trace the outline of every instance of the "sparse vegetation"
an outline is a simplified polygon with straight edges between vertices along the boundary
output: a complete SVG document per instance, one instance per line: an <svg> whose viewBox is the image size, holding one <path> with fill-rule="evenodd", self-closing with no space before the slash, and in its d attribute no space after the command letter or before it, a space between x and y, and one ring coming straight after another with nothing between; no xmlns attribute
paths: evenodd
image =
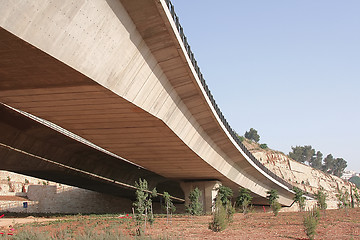
<svg viewBox="0 0 360 240"><path fill-rule="evenodd" d="M167 221L168 223L169 215L172 217L172 214L175 212L176 208L171 199L171 197L169 193L168 192L164 192L163 194L164 198L164 202L167 216Z"/></svg>
<svg viewBox="0 0 360 240"><path fill-rule="evenodd" d="M186 211L191 215L199 215L203 214L203 208L201 200L201 191L197 188L196 188L190 192L189 196L189 200L190 202L188 206L186 206Z"/></svg>
<svg viewBox="0 0 360 240"><path fill-rule="evenodd" d="M250 190L246 188L239 188L239 194L236 200L236 206L241 208L243 213L246 214L248 211L248 207L251 203L252 199L251 193L250 195Z"/></svg>
<svg viewBox="0 0 360 240"><path fill-rule="evenodd" d="M239 142L243 142L245 139L245 137L241 136L237 133L235 132L236 137L241 141Z"/></svg>
<svg viewBox="0 0 360 240"><path fill-rule="evenodd" d="M317 194L315 194L317 201L317 205L320 210L325 210L327 207L326 199L327 197L326 193L323 192L323 189L319 189L321 190L318 190Z"/></svg>
<svg viewBox="0 0 360 240"><path fill-rule="evenodd" d="M349 182L351 182L355 184L357 188L360 188L360 177L358 176L352 176L349 180Z"/></svg>
<svg viewBox="0 0 360 240"><path fill-rule="evenodd" d="M278 202L278 198L279 198L277 190L273 189L269 191L268 190L267 195L268 193L267 198L269 201L269 203L273 212L275 216L277 216L281 208L281 204Z"/></svg>
<svg viewBox="0 0 360 240"><path fill-rule="evenodd" d="M209 225L209 227L212 231L217 232L219 232L223 230L227 227L228 223L227 212L219 195L219 192L218 194L215 202L214 209L212 219L212 220Z"/></svg>
<svg viewBox="0 0 360 240"><path fill-rule="evenodd" d="M262 149L268 149L268 148L267 144L263 143L264 144L260 144L259 147Z"/></svg>
<svg viewBox="0 0 360 240"><path fill-rule="evenodd" d="M304 194L302 190L296 187L294 187L293 190L295 192L294 201L298 204L299 208L300 211L304 211L305 207L305 197L303 196Z"/></svg>
<svg viewBox="0 0 360 240"><path fill-rule="evenodd" d="M354 195L354 200L356 201L357 207L360 207L360 195L357 188L354 188L353 193L354 191L353 197Z"/></svg>
<svg viewBox="0 0 360 240"><path fill-rule="evenodd" d="M305 231L306 235L312 240L316 234L316 229L319 221L320 215L319 209L315 207L309 211L304 218L303 224L304 222Z"/></svg>
<svg viewBox="0 0 360 240"><path fill-rule="evenodd" d="M220 186L218 189L217 198L216 196L215 203L218 197L219 198L226 212L226 216L228 221L232 221L232 217L235 212L235 210L231 203L231 199L233 196L233 191L228 187L224 186Z"/></svg>
<svg viewBox="0 0 360 240"><path fill-rule="evenodd" d="M245 136L244 134L245 138L246 138L250 140L252 140L256 142L259 142L260 138L259 134L258 134L257 130L253 129L255 128L250 128L250 130L245 132Z"/></svg>
<svg viewBox="0 0 360 240"><path fill-rule="evenodd" d="M87 215L61 216L57 215L59 220L48 222L41 222L39 221L26 224L17 224L12 226L16 229L10 237L0 236L0 239L52 239L56 240L83 239L155 239L216 239L223 238L224 234L230 239L308 239L304 230L304 213L294 212L285 212L281 213L281 218L272 218L266 213L259 212L249 213L246 218L243 214L235 214L233 223L227 225L226 232L220 234L209 230L209 224L210 220L209 216L201 216L192 218L179 214L174 215L175 223L168 227L165 214L155 215L156 220L145 236L135 236L136 222L134 218L126 218L126 214ZM326 210L327 217L319 219L319 223L316 231L321 239L358 239L356 232L360 223L360 208L348 209L349 214L345 215L345 210L341 209L331 210ZM0 233L9 231L0 227Z"/></svg>
<svg viewBox="0 0 360 240"><path fill-rule="evenodd" d="M150 198L157 196L156 188L155 188L150 192L148 188L148 184L146 180L144 179L143 181L140 177L139 182L135 182L135 185L137 189L136 192L136 201L132 204L135 208L137 215L136 213L136 218L137 226L136 233L139 237L145 233L146 233L146 228L147 222L148 220L150 224L152 224L154 220L152 204L152 199Z"/></svg>
<svg viewBox="0 0 360 240"><path fill-rule="evenodd" d="M277 216L279 212L281 209L281 205L278 201L274 201L271 205L271 208L274 214L274 216Z"/></svg>
<svg viewBox="0 0 360 240"><path fill-rule="evenodd" d="M339 209L344 208L346 209L347 208L350 206L350 202L349 199L350 195L348 191L346 190L348 189L344 189L344 192L343 190L338 188L338 194L337 192L336 196L338 199L338 207Z"/></svg>
<svg viewBox="0 0 360 240"><path fill-rule="evenodd" d="M335 158L329 153L323 160L323 154L319 151L314 150L311 145L306 145L304 146L300 146L292 147L292 152L289 152L288 156L296 161L307 164L316 169L322 170L323 172L335 175L336 176L341 177L345 168L347 167L347 162L342 158Z"/></svg>

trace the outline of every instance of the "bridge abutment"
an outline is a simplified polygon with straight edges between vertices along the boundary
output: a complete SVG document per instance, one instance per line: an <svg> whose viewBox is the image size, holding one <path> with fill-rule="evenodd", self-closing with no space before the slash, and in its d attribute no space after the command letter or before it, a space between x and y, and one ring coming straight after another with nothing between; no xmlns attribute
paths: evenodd
<svg viewBox="0 0 360 240"><path fill-rule="evenodd" d="M210 181L199 181L183 182L180 184L182 189L183 189L185 196L185 205L189 205L189 196L190 192L196 188L198 188L201 192L202 193L201 198L203 206L203 209L205 213L211 213L212 211L213 203L218 191L217 189L222 185L220 181L214 180Z"/></svg>

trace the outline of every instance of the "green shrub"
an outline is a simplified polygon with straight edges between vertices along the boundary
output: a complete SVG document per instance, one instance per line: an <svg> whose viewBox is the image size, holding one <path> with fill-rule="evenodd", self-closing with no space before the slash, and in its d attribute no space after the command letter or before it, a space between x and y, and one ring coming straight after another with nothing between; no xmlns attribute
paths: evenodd
<svg viewBox="0 0 360 240"><path fill-rule="evenodd" d="M338 188L337 191L338 189L338 194L336 194L336 196L338 199L338 207L339 209L344 208L348 208L350 205L349 199L350 195L348 191L345 188L344 192Z"/></svg>
<svg viewBox="0 0 360 240"><path fill-rule="evenodd" d="M260 144L259 147L262 149L268 149L268 148L267 144L263 143L264 144Z"/></svg>
<svg viewBox="0 0 360 240"><path fill-rule="evenodd" d="M176 209L176 208L171 199L171 197L169 193L165 191L163 194L164 198L164 204L165 204L164 208L166 209L167 217L167 221L168 223L169 215L172 216L172 213L174 213Z"/></svg>
<svg viewBox="0 0 360 240"><path fill-rule="evenodd" d="M249 206L251 202L253 197L251 196L250 191L249 189L245 188L239 188L239 194L236 200L236 206L241 208L243 213L246 214L248 210L248 206Z"/></svg>
<svg viewBox="0 0 360 240"><path fill-rule="evenodd" d="M227 220L231 222L232 220L233 214L235 213L235 209L232 205L231 203L231 199L233 195L233 192L231 188L221 185L218 189L217 188L218 192L215 201L216 203L217 198L220 198L220 200L222 204L225 209L227 216Z"/></svg>
<svg viewBox="0 0 360 240"><path fill-rule="evenodd" d="M191 215L201 215L203 212L203 208L201 200L201 191L197 188L196 188L190 192L189 197L189 201L190 201L189 205L186 206L186 211Z"/></svg>
<svg viewBox="0 0 360 240"><path fill-rule="evenodd" d="M279 203L277 199L279 198L277 190L273 189L269 191L267 191L267 198L269 201L269 203L273 212L276 217L281 208L281 204Z"/></svg>
<svg viewBox="0 0 360 240"><path fill-rule="evenodd" d="M305 208L305 197L303 195L303 191L300 189L296 187L294 187L293 190L295 193L294 200L297 204L298 203L300 211L303 211Z"/></svg>
<svg viewBox="0 0 360 240"><path fill-rule="evenodd" d="M148 185L147 181L140 178L139 182L135 182L135 185L137 189L136 192L136 201L132 204L135 208L137 214L136 215L136 219L137 225L136 234L140 236L141 235L146 232L146 225L148 220L151 225L154 221L153 211L152 204L152 197L156 197L157 195L156 188L155 188L150 192L148 189Z"/></svg>
<svg viewBox="0 0 360 240"><path fill-rule="evenodd" d="M354 188L354 194L353 195L357 204L358 207L360 207L360 195L357 188Z"/></svg>
<svg viewBox="0 0 360 240"><path fill-rule="evenodd" d="M360 177L358 176L353 176L347 181L354 183L358 189L359 187L360 189Z"/></svg>
<svg viewBox="0 0 360 240"><path fill-rule="evenodd" d="M217 197L215 203L212 220L209 225L209 229L210 229L215 232L219 232L223 230L227 227L228 224L227 213L219 197Z"/></svg>
<svg viewBox="0 0 360 240"><path fill-rule="evenodd" d="M327 206L326 199L327 197L326 192L325 194L321 188L320 191L319 189L316 195L315 193L315 196L317 200L317 207L322 210L326 210Z"/></svg>
<svg viewBox="0 0 360 240"><path fill-rule="evenodd" d="M318 208L315 207L311 210L305 215L303 223L304 223L305 231L306 235L312 240L316 234L316 230L320 216L320 213Z"/></svg>
<svg viewBox="0 0 360 240"><path fill-rule="evenodd" d="M269 191L267 191L267 197L266 197L269 201L270 205L279 198L277 190L273 189Z"/></svg>
<svg viewBox="0 0 360 240"><path fill-rule="evenodd" d="M275 216L277 216L279 212L281 209L281 205L277 200L275 201L271 204L271 208Z"/></svg>

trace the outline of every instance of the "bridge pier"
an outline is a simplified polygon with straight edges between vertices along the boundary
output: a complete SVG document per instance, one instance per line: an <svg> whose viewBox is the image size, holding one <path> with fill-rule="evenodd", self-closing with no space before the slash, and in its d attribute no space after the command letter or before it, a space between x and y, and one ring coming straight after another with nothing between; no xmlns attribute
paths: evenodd
<svg viewBox="0 0 360 240"><path fill-rule="evenodd" d="M211 181L200 181L182 182L180 185L184 192L185 196L185 205L189 205L189 195L191 191L197 187L201 192L202 196L201 195L203 207L205 213L211 213L212 211L213 203L218 191L217 189L222 185L220 181L214 180Z"/></svg>

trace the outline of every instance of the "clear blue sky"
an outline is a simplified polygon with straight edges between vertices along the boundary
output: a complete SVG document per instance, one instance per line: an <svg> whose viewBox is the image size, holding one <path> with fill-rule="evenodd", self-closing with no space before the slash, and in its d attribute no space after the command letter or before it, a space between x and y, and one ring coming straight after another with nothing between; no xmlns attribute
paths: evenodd
<svg viewBox="0 0 360 240"><path fill-rule="evenodd" d="M343 157L348 163L348 169L360 172L359 148L360 144L360 0L292 0L231 0L226 1L204 0L171 0L204 76L215 99L231 126L242 136L251 127L257 129L263 143L267 143L270 148L289 153L291 146L309 145L326 155L330 153L335 157Z"/></svg>

